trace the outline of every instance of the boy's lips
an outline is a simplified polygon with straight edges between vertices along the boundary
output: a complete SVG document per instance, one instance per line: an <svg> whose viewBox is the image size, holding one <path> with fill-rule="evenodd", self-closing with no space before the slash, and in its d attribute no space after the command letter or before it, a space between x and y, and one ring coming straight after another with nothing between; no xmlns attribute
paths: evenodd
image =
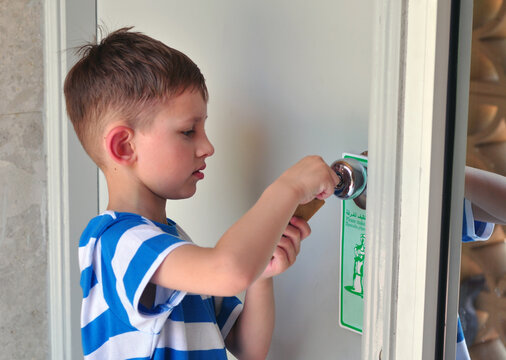
<svg viewBox="0 0 506 360"><path fill-rule="evenodd" d="M200 167L200 168L193 172L193 175L199 179L203 179L204 177L204 173L202 172L206 167L205 163L204 165Z"/></svg>

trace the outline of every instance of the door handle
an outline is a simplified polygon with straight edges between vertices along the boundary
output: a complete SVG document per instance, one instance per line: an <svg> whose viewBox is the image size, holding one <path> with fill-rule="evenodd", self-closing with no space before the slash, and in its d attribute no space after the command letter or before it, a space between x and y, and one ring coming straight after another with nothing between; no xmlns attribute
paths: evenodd
<svg viewBox="0 0 506 360"><path fill-rule="evenodd" d="M339 184L335 187L334 194L337 197L342 200L353 200L357 206L362 209L366 209L366 196L367 174L367 168L359 161L353 158L344 158L336 161L329 167L336 173L340 180ZM326 201L314 198L315 199L305 204L298 206L294 214L294 216L300 217L308 221L323 205Z"/></svg>
<svg viewBox="0 0 506 360"><path fill-rule="evenodd" d="M361 162L353 158L345 158L336 161L330 166L340 179L340 183L335 188L334 195L340 199L345 200L350 200L355 199L362 195L366 189L367 179L367 169Z"/></svg>

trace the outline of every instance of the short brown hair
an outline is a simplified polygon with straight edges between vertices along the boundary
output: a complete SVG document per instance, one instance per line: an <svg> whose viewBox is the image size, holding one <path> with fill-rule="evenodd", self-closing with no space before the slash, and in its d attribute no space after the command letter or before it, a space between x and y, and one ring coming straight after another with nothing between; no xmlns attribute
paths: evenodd
<svg viewBox="0 0 506 360"><path fill-rule="evenodd" d="M97 145L100 140L106 124L105 120L108 115L115 114L119 115L132 127L149 125L149 111L162 102L189 89L199 91L207 102L208 94L204 77L195 63L183 53L167 46L161 42L139 32L134 32L128 27L112 32L101 41L87 44L78 49L77 53L81 58L72 68L66 76L64 87L67 111L78 137L87 153L100 167L101 157Z"/></svg>

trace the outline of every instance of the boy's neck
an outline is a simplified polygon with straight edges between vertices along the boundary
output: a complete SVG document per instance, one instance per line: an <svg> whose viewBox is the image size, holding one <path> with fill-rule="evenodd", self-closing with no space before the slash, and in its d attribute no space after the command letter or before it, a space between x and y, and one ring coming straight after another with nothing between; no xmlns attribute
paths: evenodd
<svg viewBox="0 0 506 360"><path fill-rule="evenodd" d="M150 220L163 224L167 224L167 220L165 211L165 207L158 209L154 209L150 207L132 206L132 204L128 204L114 201L110 197L107 209L118 212L124 212L133 213L144 217Z"/></svg>
<svg viewBox="0 0 506 360"><path fill-rule="evenodd" d="M123 179L123 181L117 182L112 181L108 179L109 200L107 208L109 210L120 212L126 212L138 214L146 218L160 223L167 224L166 211L165 212L166 200L154 194L148 189L142 186L132 186L127 179Z"/></svg>

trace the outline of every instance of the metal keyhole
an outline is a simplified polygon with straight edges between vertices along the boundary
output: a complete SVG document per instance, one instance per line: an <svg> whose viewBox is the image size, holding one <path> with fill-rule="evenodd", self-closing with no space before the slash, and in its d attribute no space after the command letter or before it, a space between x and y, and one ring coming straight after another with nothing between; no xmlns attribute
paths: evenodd
<svg viewBox="0 0 506 360"><path fill-rule="evenodd" d="M365 209L365 193L367 181L367 171L365 166L358 160L351 158L346 158L335 161L331 166L331 167L339 177L340 182L336 187L334 193L335 196L343 200L348 200L355 199L355 203L361 208Z"/></svg>

